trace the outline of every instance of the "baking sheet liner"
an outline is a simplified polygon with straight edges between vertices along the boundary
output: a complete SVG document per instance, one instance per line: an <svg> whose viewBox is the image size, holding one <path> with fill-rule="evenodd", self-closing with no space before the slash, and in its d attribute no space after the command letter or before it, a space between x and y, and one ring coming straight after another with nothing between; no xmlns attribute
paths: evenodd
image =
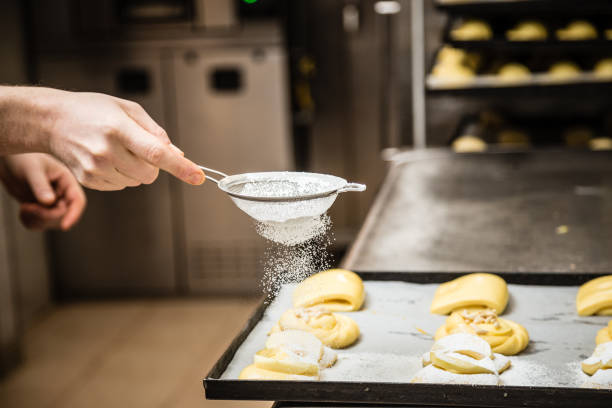
<svg viewBox="0 0 612 408"><path fill-rule="evenodd" d="M362 311L345 313L356 321L361 331L361 336L357 343L346 349L338 351L338 361L333 367L322 371L321 381L407 383L421 367L420 356L431 348L435 331L445 320L447 316L429 314L429 307L438 284L423 284L393 281L365 281L366 298ZM519 355L511 357L513 367L500 375L503 384L509 386L566 387L581 387L588 377L580 369L580 362L594 351L596 331L608 324L609 317L601 316L579 317L575 309L576 286L536 286L509 284L510 300L503 317L524 324L530 335L529 347ZM238 349L221 377L226 380L235 380L243 368L252 363L254 354L263 348L269 331L284 311L292 306L291 296L295 286L288 285L283 287L276 299L269 305L261 319ZM432 335L423 334L420 329Z"/></svg>

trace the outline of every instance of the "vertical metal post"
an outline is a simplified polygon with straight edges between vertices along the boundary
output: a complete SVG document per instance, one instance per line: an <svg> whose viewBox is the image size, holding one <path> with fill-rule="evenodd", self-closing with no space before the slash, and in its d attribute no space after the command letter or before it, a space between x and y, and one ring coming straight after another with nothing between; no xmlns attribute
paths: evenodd
<svg viewBox="0 0 612 408"><path fill-rule="evenodd" d="M413 145L414 149L424 149L426 146L426 120L425 97L425 35L424 26L425 22L424 7L424 0L411 0L411 27L412 31L411 35L412 49L412 97L413 119Z"/></svg>

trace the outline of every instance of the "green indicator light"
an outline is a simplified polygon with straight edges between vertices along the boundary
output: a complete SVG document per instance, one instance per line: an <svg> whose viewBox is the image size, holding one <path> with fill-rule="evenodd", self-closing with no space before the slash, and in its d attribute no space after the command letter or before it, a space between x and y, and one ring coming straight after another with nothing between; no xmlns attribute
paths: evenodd
<svg viewBox="0 0 612 408"><path fill-rule="evenodd" d="M252 4L257 2L257 0L244 0L242 1L248 4Z"/></svg>

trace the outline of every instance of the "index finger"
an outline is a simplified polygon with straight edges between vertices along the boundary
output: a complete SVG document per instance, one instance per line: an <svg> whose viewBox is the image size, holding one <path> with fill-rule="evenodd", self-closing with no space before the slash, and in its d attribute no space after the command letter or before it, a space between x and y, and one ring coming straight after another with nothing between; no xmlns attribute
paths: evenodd
<svg viewBox="0 0 612 408"><path fill-rule="evenodd" d="M132 120L127 120L123 126L121 135L122 141L127 149L140 158L157 167L168 172L177 178L190 184L199 185L203 183L205 179L204 173L196 164L184 157L171 147L171 143L164 143L141 127L137 123Z"/></svg>

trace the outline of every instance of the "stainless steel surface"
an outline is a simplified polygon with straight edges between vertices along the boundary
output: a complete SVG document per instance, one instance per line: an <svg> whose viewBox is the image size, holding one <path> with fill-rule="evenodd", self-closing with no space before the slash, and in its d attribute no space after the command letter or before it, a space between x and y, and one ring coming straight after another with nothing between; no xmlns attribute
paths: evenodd
<svg viewBox="0 0 612 408"><path fill-rule="evenodd" d="M609 251L612 244L612 154L604 152L570 151L517 153L455 154L445 149L430 149L422 152L406 152L396 156L382 188L355 243L342 264L349 269L362 270L419 272L436 271L464 272L481 271L516 272L612 272L612 258Z"/></svg>

